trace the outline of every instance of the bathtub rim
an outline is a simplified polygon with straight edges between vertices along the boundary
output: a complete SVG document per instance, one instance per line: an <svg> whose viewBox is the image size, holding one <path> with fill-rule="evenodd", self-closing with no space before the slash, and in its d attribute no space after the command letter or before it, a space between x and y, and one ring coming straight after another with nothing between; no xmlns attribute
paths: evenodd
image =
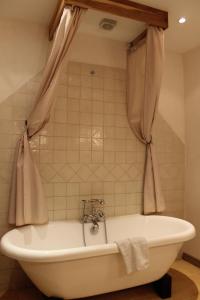
<svg viewBox="0 0 200 300"><path fill-rule="evenodd" d="M114 242L107 244L101 244L83 247L78 247L65 249L49 250L28 249L14 245L9 239L10 236L18 227L7 232L1 239L0 249L3 254L11 258L15 259L19 261L29 262L33 262L37 263L42 262L46 263L53 262L69 261L105 255L117 254L119 251L117 246ZM182 232L176 233L172 235L166 235L165 237L161 237L150 239L148 239L148 244L149 248L164 246L172 244L176 244L185 242L195 237L195 230L194 226L190 223L184 220L177 218L165 216L151 216L154 217L159 217L175 221L186 225L187 229L185 228ZM51 224L60 222L61 221L48 222ZM38 226L36 225L26 225L29 226ZM62 222L67 222L67 220L63 220ZM72 221L78 221L76 220L69 220ZM24 228L25 226L21 227Z"/></svg>

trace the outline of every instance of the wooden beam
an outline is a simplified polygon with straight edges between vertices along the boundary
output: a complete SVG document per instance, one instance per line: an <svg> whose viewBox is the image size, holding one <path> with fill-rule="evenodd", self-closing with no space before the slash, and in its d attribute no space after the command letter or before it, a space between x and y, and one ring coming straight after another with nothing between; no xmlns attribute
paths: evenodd
<svg viewBox="0 0 200 300"><path fill-rule="evenodd" d="M106 12L123 17L129 18L152 25L161 27L165 29L168 27L168 14L167 12L141 4L133 2L129 0L73 0L65 0L66 4L77 5L85 8L98 10Z"/></svg>
<svg viewBox="0 0 200 300"><path fill-rule="evenodd" d="M54 17L54 19L50 25L50 37L52 37L52 33L54 33L56 26L57 28L58 21L61 16L63 9L63 1L66 6L77 6L82 7L88 9L92 9L104 12L109 13L123 17L133 19L151 25L161 27L165 30L168 26L168 12L164 11L141 4L133 2L129 0L63 0L60 2L60 6L58 7Z"/></svg>
<svg viewBox="0 0 200 300"><path fill-rule="evenodd" d="M145 29L142 33L137 36L131 43L130 41L130 48L133 48L137 46L139 42L140 42L144 39L146 38L147 33L147 29Z"/></svg>
<svg viewBox="0 0 200 300"><path fill-rule="evenodd" d="M49 40L52 40L53 38L54 33L56 30L58 25L64 9L66 5L65 2L65 0L58 0L55 12L50 22L49 27Z"/></svg>

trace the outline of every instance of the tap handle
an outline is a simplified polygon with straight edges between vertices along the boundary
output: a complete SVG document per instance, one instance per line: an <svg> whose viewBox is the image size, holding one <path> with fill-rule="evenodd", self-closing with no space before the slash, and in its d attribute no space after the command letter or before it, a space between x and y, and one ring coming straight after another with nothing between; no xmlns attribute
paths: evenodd
<svg viewBox="0 0 200 300"><path fill-rule="evenodd" d="M101 205L105 204L104 203L104 200L102 199L92 199L89 201L99 203Z"/></svg>
<svg viewBox="0 0 200 300"><path fill-rule="evenodd" d="M98 214L98 215L100 218L104 218L104 216L105 216L103 211L99 211Z"/></svg>

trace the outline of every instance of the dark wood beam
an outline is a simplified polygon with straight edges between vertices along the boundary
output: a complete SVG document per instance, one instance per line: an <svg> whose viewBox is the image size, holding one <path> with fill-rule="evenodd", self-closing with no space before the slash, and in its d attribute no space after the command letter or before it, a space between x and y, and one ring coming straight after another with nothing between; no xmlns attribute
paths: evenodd
<svg viewBox="0 0 200 300"><path fill-rule="evenodd" d="M131 42L130 42L129 46L130 44L130 48L133 48L137 46L139 42L140 42L144 39L146 38L147 33L147 29L146 29L140 34Z"/></svg>
<svg viewBox="0 0 200 300"><path fill-rule="evenodd" d="M58 0L55 12L50 22L49 27L49 40L52 40L53 38L54 33L56 30L58 25L64 9L66 5L65 2L65 0Z"/></svg>
<svg viewBox="0 0 200 300"><path fill-rule="evenodd" d="M113 14L119 16L136 20L142 22L146 23L147 25L151 25L161 27L165 30L168 26L168 12L164 11L148 6L130 1L131 0L64 0L60 1L53 20L52 21L49 30L51 39L53 34L64 9L63 5L73 5L81 7L88 9L92 9Z"/></svg>

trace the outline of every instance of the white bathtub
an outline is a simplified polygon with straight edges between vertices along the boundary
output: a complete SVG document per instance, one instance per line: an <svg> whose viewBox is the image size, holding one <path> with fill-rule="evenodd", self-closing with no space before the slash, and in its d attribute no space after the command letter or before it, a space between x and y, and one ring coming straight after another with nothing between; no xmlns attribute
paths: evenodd
<svg viewBox="0 0 200 300"><path fill-rule="evenodd" d="M183 220L169 217L159 216L152 216L131 215L127 216L108 218L107 223L108 239L109 243L105 245L103 224L100 224L100 232L96 235L91 235L90 230L91 224L86 224L86 235L87 247L83 247L82 226L79 221L64 221L52 222L47 225L37 226L27 226L12 230L4 235L1 241L1 249L4 254L19 261L21 266L34 283L42 292L48 296L53 296L68 299L74 299L132 287L154 281L160 278L167 272L174 261L184 241L194 238L195 232L193 225ZM148 269L128 275L126 274L123 262L116 245L113 241L134 236L142 236L147 239L150 250L150 265Z"/></svg>

